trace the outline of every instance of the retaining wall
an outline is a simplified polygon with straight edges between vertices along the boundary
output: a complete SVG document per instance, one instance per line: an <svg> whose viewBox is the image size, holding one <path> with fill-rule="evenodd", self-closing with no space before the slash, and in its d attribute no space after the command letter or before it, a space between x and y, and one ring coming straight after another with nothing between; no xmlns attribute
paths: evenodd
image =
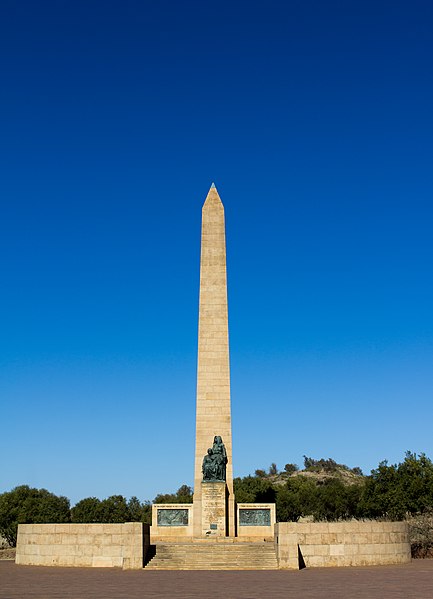
<svg viewBox="0 0 433 599"><path fill-rule="evenodd" d="M275 536L276 550L280 568L286 568L297 569L304 566L312 567L351 566L378 565L408 563L411 559L411 555L407 524L403 522L350 521L346 522L314 523L276 523L275 528Z"/></svg>
<svg viewBox="0 0 433 599"><path fill-rule="evenodd" d="M122 524L19 524L16 554L16 564L23 565L95 567L117 567L125 569L143 569L143 562L149 542L149 525L134 522Z"/></svg>
<svg viewBox="0 0 433 599"><path fill-rule="evenodd" d="M411 557L407 523L402 522L360 522L352 521L332 523L275 523L275 547L280 569L297 569L301 567L354 566L408 563ZM16 557L16 564L24 565L95 567L117 567L125 569L142 569L150 541L148 525L140 523L119 524L19 524Z"/></svg>

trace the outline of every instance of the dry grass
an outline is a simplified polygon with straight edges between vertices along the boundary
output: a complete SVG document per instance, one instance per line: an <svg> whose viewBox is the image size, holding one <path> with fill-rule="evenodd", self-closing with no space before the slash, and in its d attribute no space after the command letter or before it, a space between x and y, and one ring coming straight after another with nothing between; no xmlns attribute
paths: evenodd
<svg viewBox="0 0 433 599"><path fill-rule="evenodd" d="M409 535L411 544L412 556L414 558L433 558L433 509L430 510L422 514L411 516L407 516L406 520L409 526Z"/></svg>
<svg viewBox="0 0 433 599"><path fill-rule="evenodd" d="M15 560L16 550L17 549L13 548L7 547L9 548L0 548L0 560Z"/></svg>

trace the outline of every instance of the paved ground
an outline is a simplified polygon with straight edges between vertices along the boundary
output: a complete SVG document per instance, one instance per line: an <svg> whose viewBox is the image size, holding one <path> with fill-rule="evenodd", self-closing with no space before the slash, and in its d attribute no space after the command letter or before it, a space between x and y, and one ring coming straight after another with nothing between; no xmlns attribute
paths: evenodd
<svg viewBox="0 0 433 599"><path fill-rule="evenodd" d="M205 572L167 572L125 571L109 569L56 568L25 566L17 566L11 561L0 561L0 598L5 599L121 599L164 598L183 599L187 598L234 599L387 599L433 599L433 560L415 560L410 565L387 567L305 569L301 571Z"/></svg>

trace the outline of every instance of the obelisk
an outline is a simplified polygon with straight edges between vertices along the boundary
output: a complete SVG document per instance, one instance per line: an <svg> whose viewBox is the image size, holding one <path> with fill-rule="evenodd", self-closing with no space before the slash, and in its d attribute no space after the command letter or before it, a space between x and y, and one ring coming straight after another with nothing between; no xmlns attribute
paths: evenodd
<svg viewBox="0 0 433 599"><path fill-rule="evenodd" d="M197 382L196 417L196 439L193 514L194 537L203 536L202 514L203 506L203 498L202 487L203 483L202 464L208 448L212 448L215 436L220 436L227 452L226 479L226 521L224 535L235 536L235 504L233 486L231 418L227 291L225 227L224 208L214 184L212 184L202 209L199 314Z"/></svg>

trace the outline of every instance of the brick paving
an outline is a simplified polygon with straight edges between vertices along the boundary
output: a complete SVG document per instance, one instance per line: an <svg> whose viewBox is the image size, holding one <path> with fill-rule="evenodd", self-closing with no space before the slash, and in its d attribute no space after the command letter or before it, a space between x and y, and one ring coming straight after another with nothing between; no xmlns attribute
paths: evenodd
<svg viewBox="0 0 433 599"><path fill-rule="evenodd" d="M307 569L300 571L171 571L162 572L140 571L124 571L113 569L96 569L17 566L11 561L0 561L0 599L133 599L164 598L183 599L187 598L234 599L398 599L433 599L433 560L415 560L409 565L348 568Z"/></svg>

